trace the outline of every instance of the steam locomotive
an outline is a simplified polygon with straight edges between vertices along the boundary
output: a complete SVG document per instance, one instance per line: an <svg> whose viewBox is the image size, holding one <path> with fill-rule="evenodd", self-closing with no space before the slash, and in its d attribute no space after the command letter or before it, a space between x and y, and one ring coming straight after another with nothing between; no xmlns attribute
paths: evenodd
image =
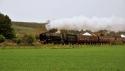
<svg viewBox="0 0 125 71"><path fill-rule="evenodd" d="M115 36L101 36L93 35L89 36L91 35L87 36L89 35L85 35L78 33L80 34L76 34L62 33L56 33L44 32L46 33L41 33L39 37L41 43L47 44L47 43L62 44L108 44L121 43L125 43L125 38L123 38Z"/></svg>

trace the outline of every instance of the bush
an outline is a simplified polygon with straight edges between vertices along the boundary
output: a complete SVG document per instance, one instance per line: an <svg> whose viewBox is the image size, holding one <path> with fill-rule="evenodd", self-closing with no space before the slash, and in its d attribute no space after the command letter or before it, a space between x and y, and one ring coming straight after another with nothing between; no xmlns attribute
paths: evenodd
<svg viewBox="0 0 125 71"><path fill-rule="evenodd" d="M14 41L15 43L20 44L21 44L21 38L16 38Z"/></svg>
<svg viewBox="0 0 125 71"><path fill-rule="evenodd" d="M24 42L29 45L33 45L33 43L35 40L35 38L33 36L29 35L25 35L24 38Z"/></svg>
<svg viewBox="0 0 125 71"><path fill-rule="evenodd" d="M2 35L0 35L0 43L4 42L5 41L5 37Z"/></svg>
<svg viewBox="0 0 125 71"><path fill-rule="evenodd" d="M25 45L33 45L34 40L35 42L35 37L31 35L24 35L24 36L16 39L16 43L18 44Z"/></svg>

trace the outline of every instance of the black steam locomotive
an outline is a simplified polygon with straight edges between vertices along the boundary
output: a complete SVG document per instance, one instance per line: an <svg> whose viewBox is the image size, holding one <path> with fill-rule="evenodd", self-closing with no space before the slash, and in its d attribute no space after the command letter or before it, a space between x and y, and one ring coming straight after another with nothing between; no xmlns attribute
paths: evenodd
<svg viewBox="0 0 125 71"><path fill-rule="evenodd" d="M40 36L40 41L43 43L49 43L60 44L58 43L67 44L72 43L73 44L77 43L77 35L71 34L63 34L49 33L41 33Z"/></svg>

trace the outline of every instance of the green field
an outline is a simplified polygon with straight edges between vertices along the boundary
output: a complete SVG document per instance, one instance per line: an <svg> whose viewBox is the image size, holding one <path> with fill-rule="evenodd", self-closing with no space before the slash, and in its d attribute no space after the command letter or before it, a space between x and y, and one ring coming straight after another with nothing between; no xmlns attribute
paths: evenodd
<svg viewBox="0 0 125 71"><path fill-rule="evenodd" d="M39 47L37 46L21 46L15 47L17 46L11 47L0 47L0 71L125 71L125 45L100 45L102 46L98 45L93 46L91 45L44 45Z"/></svg>

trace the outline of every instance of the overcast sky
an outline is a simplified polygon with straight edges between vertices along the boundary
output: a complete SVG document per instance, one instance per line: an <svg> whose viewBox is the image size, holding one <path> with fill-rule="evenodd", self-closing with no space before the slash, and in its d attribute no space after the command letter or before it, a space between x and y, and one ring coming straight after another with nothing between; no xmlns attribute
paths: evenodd
<svg viewBox="0 0 125 71"><path fill-rule="evenodd" d="M93 16L100 17L112 17L112 16L125 18L125 0L0 0L0 12L1 12L10 16L11 19L15 21L27 21L38 22L42 22L44 20L64 18L68 18L76 16L80 16L93 17Z"/></svg>

